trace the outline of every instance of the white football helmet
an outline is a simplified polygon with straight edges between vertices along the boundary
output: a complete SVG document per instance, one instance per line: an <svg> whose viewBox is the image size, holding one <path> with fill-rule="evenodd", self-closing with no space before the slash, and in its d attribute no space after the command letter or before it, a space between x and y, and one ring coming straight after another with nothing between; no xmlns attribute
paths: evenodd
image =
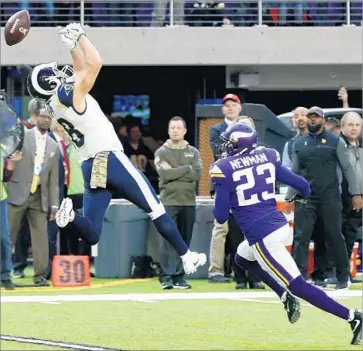
<svg viewBox="0 0 363 351"><path fill-rule="evenodd" d="M29 94L34 98L42 99L47 100L55 93L60 85L65 83L74 81L74 71L72 67L68 65L64 66L61 70L57 68L58 64L56 61L48 63L45 63L35 66L28 76L27 81L27 86Z"/></svg>

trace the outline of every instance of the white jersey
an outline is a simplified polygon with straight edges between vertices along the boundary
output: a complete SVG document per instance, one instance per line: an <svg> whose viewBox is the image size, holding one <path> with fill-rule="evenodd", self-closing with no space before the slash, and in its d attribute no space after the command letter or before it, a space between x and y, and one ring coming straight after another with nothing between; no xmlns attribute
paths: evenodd
<svg viewBox="0 0 363 351"><path fill-rule="evenodd" d="M47 103L47 107L53 118L55 118L58 122L64 128L79 151L80 158L84 160L88 158L93 157L98 153L104 151L116 151L123 150L122 145L114 130L112 123L107 118L101 109L97 101L89 94L86 95L86 110L82 113L78 113L73 107L73 83L68 83L60 86L57 91L57 94L53 95Z"/></svg>

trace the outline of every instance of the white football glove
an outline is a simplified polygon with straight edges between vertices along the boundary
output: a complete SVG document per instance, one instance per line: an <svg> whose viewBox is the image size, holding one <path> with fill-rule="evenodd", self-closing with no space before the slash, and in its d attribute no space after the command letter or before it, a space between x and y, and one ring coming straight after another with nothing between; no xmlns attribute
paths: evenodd
<svg viewBox="0 0 363 351"><path fill-rule="evenodd" d="M62 42L67 46L70 51L72 51L76 48L77 42L77 41L74 37L69 31L64 28L62 28L62 29L58 31L58 33Z"/></svg>
<svg viewBox="0 0 363 351"><path fill-rule="evenodd" d="M74 37L76 41L78 41L81 35L86 35L84 29L80 23L70 23L64 28L68 30L70 34Z"/></svg>

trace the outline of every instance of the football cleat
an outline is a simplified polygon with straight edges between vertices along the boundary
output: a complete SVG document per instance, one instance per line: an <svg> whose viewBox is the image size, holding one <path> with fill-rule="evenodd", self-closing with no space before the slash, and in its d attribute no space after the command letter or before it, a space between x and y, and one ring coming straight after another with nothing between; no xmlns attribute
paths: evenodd
<svg viewBox="0 0 363 351"><path fill-rule="evenodd" d="M353 337L351 341L351 344L354 345L358 345L361 343L362 339L362 313L358 311L354 311L354 319L349 322L353 333Z"/></svg>
<svg viewBox="0 0 363 351"><path fill-rule="evenodd" d="M68 223L73 221L75 216L75 214L73 210L73 203L71 199L69 198L65 198L62 202L60 207L56 215L56 223L60 228L64 228Z"/></svg>
<svg viewBox="0 0 363 351"><path fill-rule="evenodd" d="M288 318L290 323L294 324L298 321L301 315L300 305L300 301L294 296L290 293L286 291L285 300L284 302L283 300L284 308L287 313Z"/></svg>
<svg viewBox="0 0 363 351"><path fill-rule="evenodd" d="M182 258L182 259L184 270L186 274L191 274L195 273L197 268L200 266L202 266L206 263L207 259L205 254L203 253L192 252L188 251Z"/></svg>

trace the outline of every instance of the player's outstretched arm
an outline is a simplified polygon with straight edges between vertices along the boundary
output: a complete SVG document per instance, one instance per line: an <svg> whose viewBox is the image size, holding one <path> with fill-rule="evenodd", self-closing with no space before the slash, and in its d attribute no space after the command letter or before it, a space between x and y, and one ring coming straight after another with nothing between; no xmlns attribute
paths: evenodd
<svg viewBox="0 0 363 351"><path fill-rule="evenodd" d="M79 112L83 112L86 108L86 102L85 98L86 96L92 88L96 80L102 66L102 60L98 51L95 47L85 35L82 35L79 39L79 45L82 50L84 57L85 61L85 65L80 71L76 72L76 78L74 87L73 100L73 107Z"/></svg>
<svg viewBox="0 0 363 351"><path fill-rule="evenodd" d="M213 208L213 213L217 222L221 224L222 224L228 221L230 210L230 197L229 190L225 183L216 183L215 186L215 193L216 191L214 210Z"/></svg>
<svg viewBox="0 0 363 351"><path fill-rule="evenodd" d="M302 196L306 197L310 196L311 192L310 186L308 182L302 177L296 174L280 164L276 164L276 179L281 182L292 187L298 191Z"/></svg>

